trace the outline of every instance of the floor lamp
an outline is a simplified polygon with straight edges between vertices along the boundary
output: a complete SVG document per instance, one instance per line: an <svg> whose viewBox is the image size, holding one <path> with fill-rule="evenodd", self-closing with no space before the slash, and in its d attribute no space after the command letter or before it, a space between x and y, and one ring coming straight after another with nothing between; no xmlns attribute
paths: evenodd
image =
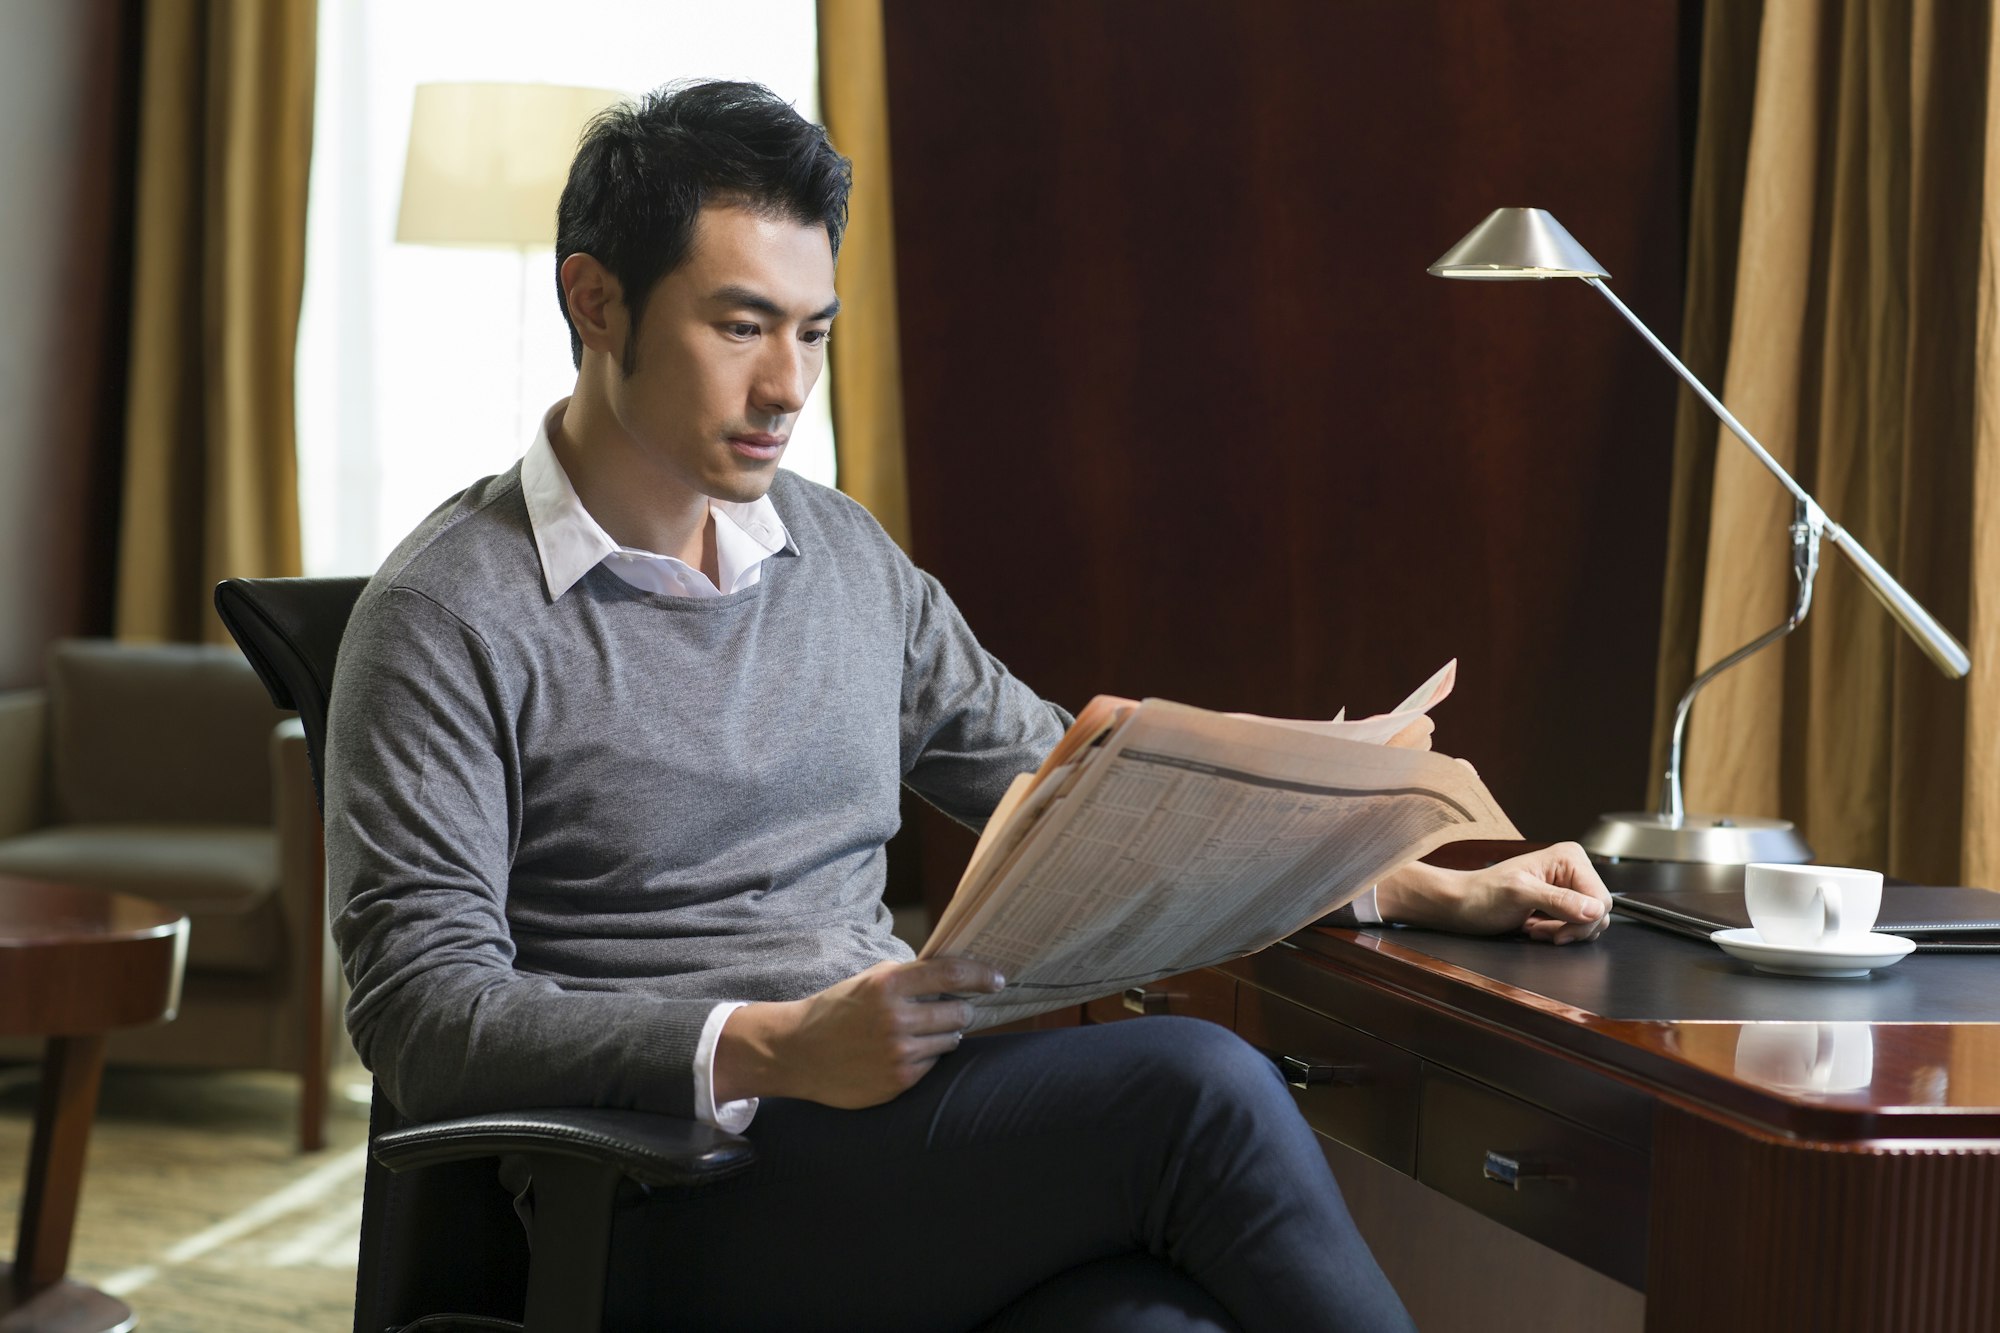
<svg viewBox="0 0 2000 1333"><path fill-rule="evenodd" d="M1810 861L1811 851L1790 821L1743 816L1688 814L1683 807L1681 771L1685 725L1696 694L1717 676L1797 628L1809 611L1822 538L1842 552L1888 611L1949 678L1963 678L1971 668L1967 651L1852 536L1829 516L1750 433L1606 285L1609 275L1549 213L1532 207L1496 209L1427 270L1435 276L1471 280L1582 279L1605 297L1791 494L1796 511L1791 530L1795 599L1786 621L1702 671L1681 698L1675 716L1659 806L1655 811L1603 815L1582 841L1588 851L1603 858L1714 864Z"/></svg>
<svg viewBox="0 0 2000 1333"><path fill-rule="evenodd" d="M584 125L599 111L625 98L623 93L598 88L506 83L430 83L416 89L396 235L399 243L514 250L519 260L516 312L515 435L523 435L519 400L523 375L531 268L538 259L553 261L557 204Z"/></svg>

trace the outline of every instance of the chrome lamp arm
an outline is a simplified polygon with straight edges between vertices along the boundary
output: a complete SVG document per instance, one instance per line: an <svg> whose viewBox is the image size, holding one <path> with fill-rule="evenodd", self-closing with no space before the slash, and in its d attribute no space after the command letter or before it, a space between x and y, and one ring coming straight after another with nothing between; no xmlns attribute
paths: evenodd
<svg viewBox="0 0 2000 1333"><path fill-rule="evenodd" d="M1871 556L1856 538L1826 515L1814 500L1730 412L1610 289L1600 277L1588 276L1583 279L1609 301L1732 432L1780 482L1806 512L1814 526L1848 557L1866 584L1891 615L1948 677L1959 680L1970 672L1970 658L1963 646Z"/></svg>
<svg viewBox="0 0 2000 1333"><path fill-rule="evenodd" d="M1658 813L1669 826L1679 826L1685 819L1681 773L1686 724L1696 695L1719 675L1789 634L1802 623L1811 607L1822 531L1826 522L1824 514L1802 502L1796 505L1794 521L1790 527L1793 574L1797 586L1793 610L1784 622L1713 664L1696 677L1681 698L1676 709Z"/></svg>

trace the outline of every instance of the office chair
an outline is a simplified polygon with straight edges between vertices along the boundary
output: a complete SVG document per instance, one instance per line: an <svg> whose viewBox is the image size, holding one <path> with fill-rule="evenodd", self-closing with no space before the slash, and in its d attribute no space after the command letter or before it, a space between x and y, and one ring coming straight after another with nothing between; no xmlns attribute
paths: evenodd
<svg viewBox="0 0 2000 1333"><path fill-rule="evenodd" d="M683 1118L633 1111L573 1108L510 1112L409 1125L378 1087L371 1105L354 1333L405 1333L517 1329L530 1333L567 1333L599 1327L614 1201L624 1179L654 1188L707 1184L746 1169L755 1157L748 1140ZM217 611L279 708L296 709L303 725L314 784L322 806L326 726L335 659L347 620L367 580L356 578L226 580L215 589ZM489 1158L521 1157L530 1178L535 1207L526 1234Z"/></svg>

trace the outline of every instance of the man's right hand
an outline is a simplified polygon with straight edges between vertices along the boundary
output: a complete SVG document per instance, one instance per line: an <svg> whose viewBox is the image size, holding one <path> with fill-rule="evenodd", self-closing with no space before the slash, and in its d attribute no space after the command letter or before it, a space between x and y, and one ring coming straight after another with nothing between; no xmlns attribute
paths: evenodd
<svg viewBox="0 0 2000 1333"><path fill-rule="evenodd" d="M906 963L882 963L803 1000L750 1004L730 1014L720 1035L714 1065L714 1093L717 1103L766 1096L801 1098L848 1110L888 1102L922 1078L942 1055L956 1048L973 1015L970 1003L944 996L1000 992L1004 979L988 965L964 958L940 958Z"/></svg>

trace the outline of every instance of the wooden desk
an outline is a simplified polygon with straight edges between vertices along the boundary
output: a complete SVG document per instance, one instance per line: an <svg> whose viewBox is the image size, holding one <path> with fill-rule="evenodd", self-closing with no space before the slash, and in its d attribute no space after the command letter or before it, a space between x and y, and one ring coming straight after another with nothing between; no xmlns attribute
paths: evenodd
<svg viewBox="0 0 2000 1333"><path fill-rule="evenodd" d="M1933 1332L2000 1329L2000 956L1916 955L1863 981L1792 979L1761 975L1707 945L1621 919L1594 944L1561 948L1388 929L1311 931L1192 983L1156 983L1170 1010L1223 1020L1273 1055L1289 1057L1302 1109L1317 1131L1645 1294L1648 1330L1798 1329Z"/></svg>
<svg viewBox="0 0 2000 1333"><path fill-rule="evenodd" d="M0 876L0 1035L39 1035L47 1038L13 1265L0 1264L0 1333L48 1329L71 1333L132 1328L132 1313L123 1303L65 1277L87 1143L101 1080L105 1031L171 1018L178 1002L187 935L186 918L146 900L73 887Z"/></svg>

